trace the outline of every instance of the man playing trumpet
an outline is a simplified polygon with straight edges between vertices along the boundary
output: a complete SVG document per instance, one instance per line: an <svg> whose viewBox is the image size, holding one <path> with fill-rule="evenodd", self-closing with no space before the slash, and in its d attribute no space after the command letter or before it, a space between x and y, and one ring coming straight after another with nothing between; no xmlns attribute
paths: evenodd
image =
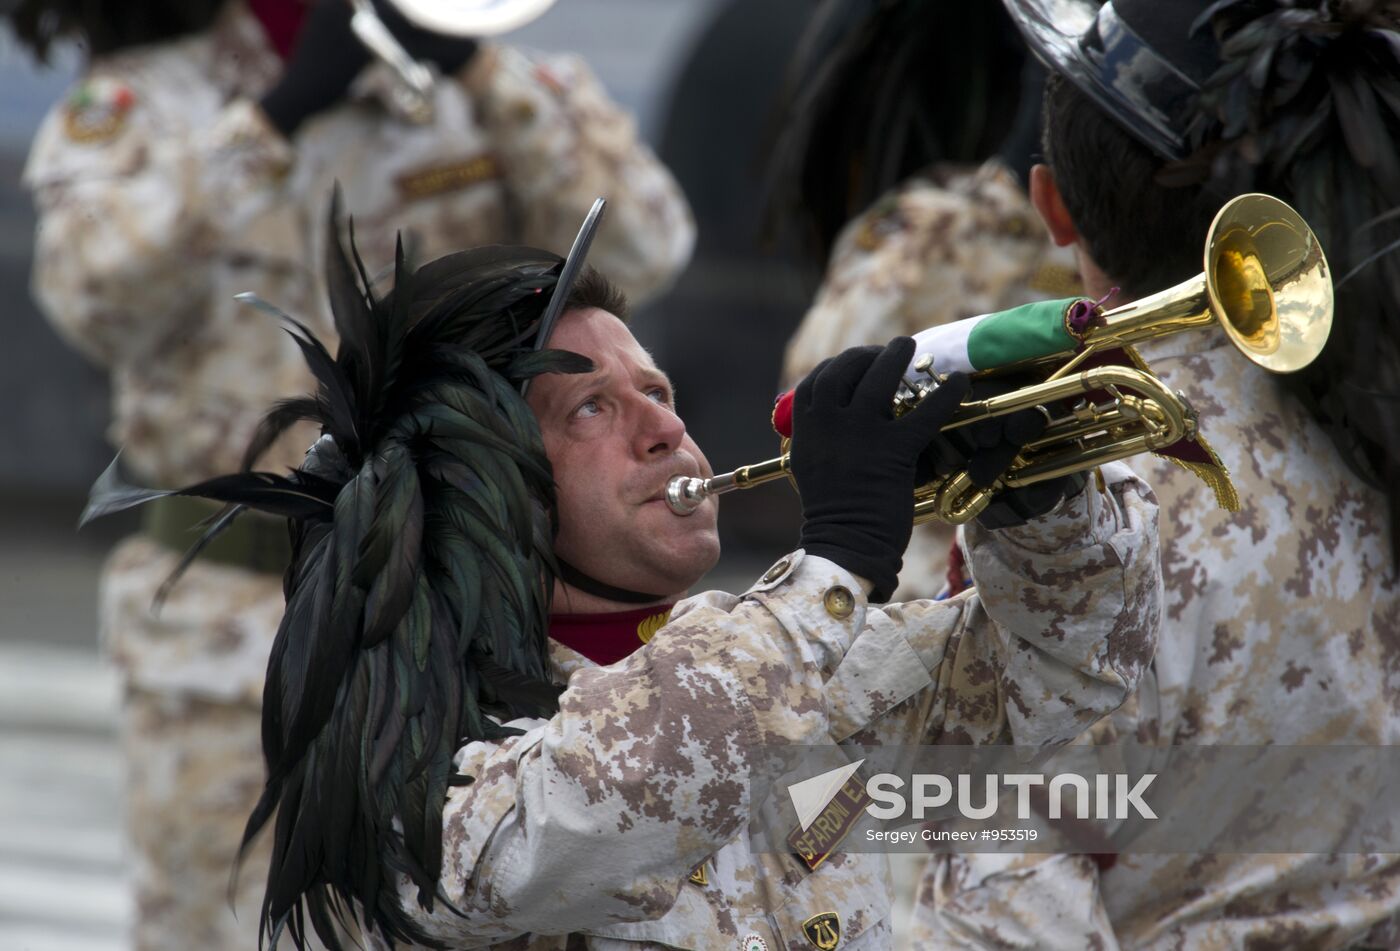
<svg viewBox="0 0 1400 951"><path fill-rule="evenodd" d="M352 913L374 946L792 948L836 937L843 948L884 948L890 941L889 885L883 856L836 854L820 865L751 850L741 831L749 817L748 772L764 746L863 741L1062 744L1123 700L1152 655L1160 582L1151 491L1119 464L1041 518L993 531L969 525L969 542L984 593L885 607L910 530L921 462L967 391L960 376L899 417L891 402L913 349L909 340L838 355L807 378L795 396L792 470L804 500L800 543L743 594L684 595L718 558L714 499L684 518L669 510L664 489L675 476L708 476L709 466L679 417L669 382L624 325L625 301L595 274L562 288L558 257L526 248L489 248L452 255L398 276L390 299L368 297L337 254L328 275L341 339L338 359L319 357L321 395L271 419L262 439L272 439L291 414L320 418L324 434L292 476L250 475L185 490L292 516L295 555L265 697L269 785L250 826L250 836L278 810L263 924L302 942L311 928L333 944L332 918ZM964 463L1002 467L1018 448L998 422ZM554 295L568 295L557 326L546 319Z"/></svg>

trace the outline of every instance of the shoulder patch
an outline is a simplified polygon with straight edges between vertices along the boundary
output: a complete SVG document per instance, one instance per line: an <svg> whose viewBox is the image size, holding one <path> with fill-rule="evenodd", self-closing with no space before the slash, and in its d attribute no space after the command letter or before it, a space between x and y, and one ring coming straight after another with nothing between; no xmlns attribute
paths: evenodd
<svg viewBox="0 0 1400 951"><path fill-rule="evenodd" d="M64 108L64 130L70 140L84 144L104 142L114 138L123 130L135 100L135 94L126 85L110 80L93 80L82 84L71 94Z"/></svg>

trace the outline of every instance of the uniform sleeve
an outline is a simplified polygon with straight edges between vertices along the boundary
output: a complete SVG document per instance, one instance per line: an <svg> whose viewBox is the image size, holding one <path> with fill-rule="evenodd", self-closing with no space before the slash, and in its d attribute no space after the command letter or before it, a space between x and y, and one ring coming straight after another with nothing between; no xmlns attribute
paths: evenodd
<svg viewBox="0 0 1400 951"><path fill-rule="evenodd" d="M633 119L612 101L584 60L573 55L535 56L507 47L494 47L495 63L487 79L472 91L524 223L524 243L566 254L586 213L599 196L608 200L605 220L594 241L588 259L638 303L668 286L690 259L695 239L695 225L688 204L671 174L638 137Z"/></svg>
<svg viewBox="0 0 1400 951"><path fill-rule="evenodd" d="M270 188L291 161L290 148L264 123L254 105L242 101L229 106L213 127L196 132L161 114L159 97L140 97L121 131L102 141L82 141L67 134L62 109L49 116L37 138L24 176L38 211L32 286L36 300L61 334L88 357L107 367L135 362L172 334L189 331L203 312L215 255L226 251L226 235L237 233L241 219L270 198Z"/></svg>
<svg viewBox="0 0 1400 951"><path fill-rule="evenodd" d="M480 947L526 933L569 933L660 917L670 908L691 869L735 837L750 817L749 769L765 746L828 743L830 728L822 685L863 637L866 606L856 579L830 562L798 553L787 557L742 599L698 604L680 613L647 646L616 666L582 669L573 676L555 718L524 723L529 732L501 743L472 743L459 753L459 769L476 780L451 792L444 816L443 891L461 915L437 902L431 915L419 908L413 887L403 880L401 900L431 936L453 947Z"/></svg>
<svg viewBox="0 0 1400 951"><path fill-rule="evenodd" d="M1010 744L1039 748L1063 745L1122 704L1141 679L1155 651L1160 619L1162 585L1155 501L1150 489L1123 464L1103 466L1104 478L1049 515L1018 527L993 531L970 525L967 532L975 587L946 602L919 601L870 610L866 625L890 640L904 638L934 690L871 689L882 678L883 658L850 652L829 685L835 739L874 744ZM948 605L962 612L953 623Z"/></svg>

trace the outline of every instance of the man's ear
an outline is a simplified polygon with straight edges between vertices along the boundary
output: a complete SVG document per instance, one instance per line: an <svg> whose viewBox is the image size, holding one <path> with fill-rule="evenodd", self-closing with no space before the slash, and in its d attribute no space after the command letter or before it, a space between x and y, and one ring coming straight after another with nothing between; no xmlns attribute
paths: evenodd
<svg viewBox="0 0 1400 951"><path fill-rule="evenodd" d="M1049 165L1035 164L1030 171L1029 190L1031 203L1048 229L1051 239L1057 246L1064 247L1075 244L1080 239L1073 220L1065 206Z"/></svg>

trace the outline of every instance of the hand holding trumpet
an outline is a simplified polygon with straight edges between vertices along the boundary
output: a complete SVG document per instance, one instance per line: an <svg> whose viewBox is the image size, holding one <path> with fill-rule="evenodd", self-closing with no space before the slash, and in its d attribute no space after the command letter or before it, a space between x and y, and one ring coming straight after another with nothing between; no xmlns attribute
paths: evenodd
<svg viewBox="0 0 1400 951"><path fill-rule="evenodd" d="M436 32L416 25L387 0L364 0L359 5L343 0L319 0L310 5L280 80L264 96L260 104L273 125L286 136L291 136L303 122L341 102L353 81L369 63L372 55L353 23L358 7L369 10L382 36L399 49L409 64L432 63L444 75L456 73L470 62L479 48L475 39ZM375 54L387 55L376 47Z"/></svg>
<svg viewBox="0 0 1400 951"><path fill-rule="evenodd" d="M935 475L967 470L979 485L990 486L1009 468L1023 445L1044 431L1044 416L1033 410L982 420L961 430L945 431L970 389L968 376L956 372L906 413L896 413L894 396L915 349L913 340L904 336L883 347L855 347L820 364L796 389L793 406L793 438L789 467L802 499L803 523L800 548L831 560L873 583L872 600L884 601L892 594L914 521L914 489ZM1000 495L992 511L995 525L1009 524L1048 510L1082 480L1063 479ZM1035 488L1036 499L1013 499Z"/></svg>
<svg viewBox="0 0 1400 951"><path fill-rule="evenodd" d="M1002 416L991 416L960 428L953 428L937 434L921 456L917 474L917 485L924 485L965 470L973 486L979 489L990 489L1010 470L1024 447L1043 436L1048 424L1048 416L1037 409L1025 409ZM975 518L986 528L1007 528L1048 513L1065 498L1077 494L1086 481L1083 471L998 492ZM1017 376L973 380L966 398L976 401L1007 395L1034 381Z"/></svg>
<svg viewBox="0 0 1400 951"><path fill-rule="evenodd" d="M969 386L961 374L910 412L896 418L891 401L915 347L912 338L897 338L886 347L855 347L820 364L796 389L793 406L793 441L790 469L802 500L803 525L799 546L811 554L825 557L873 583L872 601L886 601L892 593L913 525L913 496L918 458L939 429L945 426Z"/></svg>

